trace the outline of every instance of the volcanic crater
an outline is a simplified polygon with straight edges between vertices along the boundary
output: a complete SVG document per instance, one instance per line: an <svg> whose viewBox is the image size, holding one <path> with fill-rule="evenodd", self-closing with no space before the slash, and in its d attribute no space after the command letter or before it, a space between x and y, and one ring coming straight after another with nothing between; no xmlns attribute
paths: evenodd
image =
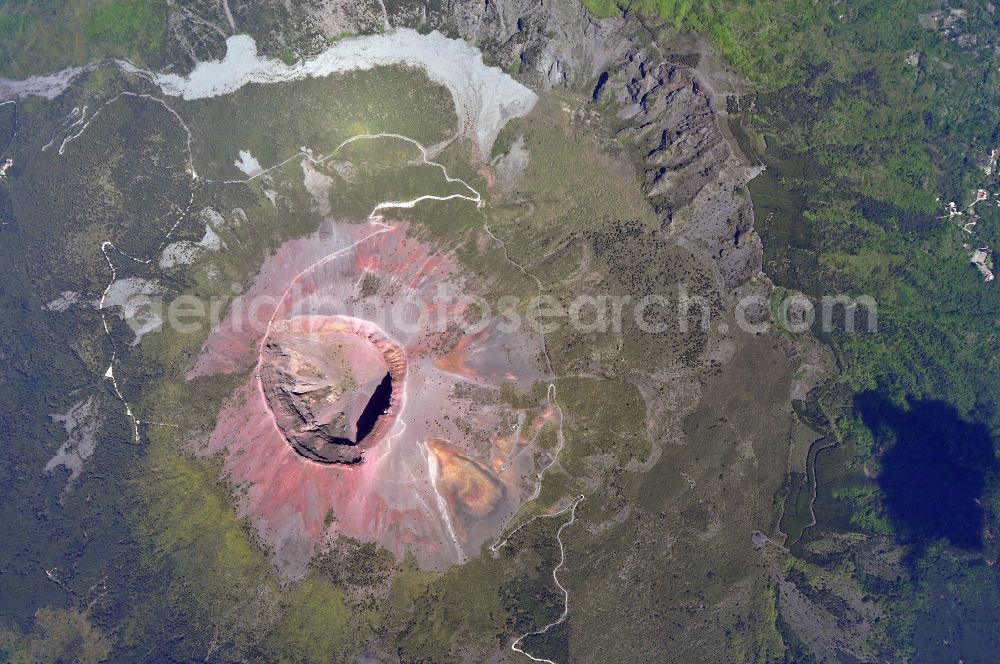
<svg viewBox="0 0 1000 664"><path fill-rule="evenodd" d="M296 453L315 462L329 464L355 464L363 460L365 450L372 448L384 437L398 414L407 367L403 349L374 323L351 316L299 316L273 323L261 346L258 378L265 402L284 438Z"/></svg>

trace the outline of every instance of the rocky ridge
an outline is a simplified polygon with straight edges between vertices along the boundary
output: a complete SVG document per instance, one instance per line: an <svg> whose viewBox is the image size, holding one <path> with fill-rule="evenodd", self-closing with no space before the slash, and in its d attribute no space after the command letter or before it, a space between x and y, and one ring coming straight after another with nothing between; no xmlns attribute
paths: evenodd
<svg viewBox="0 0 1000 664"><path fill-rule="evenodd" d="M595 19L582 5L571 0L558 0L541 4L519 0L505 0L497 3L453 2L445 19L465 39L479 42L488 60L512 73L527 86L542 90L565 86L591 95L593 103L615 114L619 122L616 137L630 152L644 189L667 234L717 268L717 280L722 290L732 292L761 272L762 246L753 228L752 201L739 193L760 170L740 155L727 137L722 98L702 73L665 55L648 28L634 18Z"/></svg>

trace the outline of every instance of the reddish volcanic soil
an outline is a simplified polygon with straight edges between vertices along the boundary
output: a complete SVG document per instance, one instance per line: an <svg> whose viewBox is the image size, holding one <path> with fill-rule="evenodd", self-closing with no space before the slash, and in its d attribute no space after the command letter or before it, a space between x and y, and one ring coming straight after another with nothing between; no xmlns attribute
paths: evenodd
<svg viewBox="0 0 1000 664"><path fill-rule="evenodd" d="M465 294L468 283L454 259L407 235L407 226L371 222L362 225L328 224L315 236L286 243L263 265L253 287L233 305L229 318L211 333L189 380L209 374L247 372L247 379L221 413L205 452L224 455L226 478L236 486L241 513L256 525L280 567L291 576L302 574L309 559L327 539L342 535L380 543L400 557L409 551L426 568L456 563L478 555L483 544L494 539L520 504L533 492L542 454L534 442L544 423L558 421L558 412L544 400L533 408L515 409L500 401L500 386L511 382L524 391L547 376L537 368L541 339L527 329L505 334L492 321L467 334L458 326L466 304L458 297L442 302L442 289ZM429 308L445 317L452 325L419 324ZM378 390L388 385L392 381L387 405L378 403Z"/></svg>

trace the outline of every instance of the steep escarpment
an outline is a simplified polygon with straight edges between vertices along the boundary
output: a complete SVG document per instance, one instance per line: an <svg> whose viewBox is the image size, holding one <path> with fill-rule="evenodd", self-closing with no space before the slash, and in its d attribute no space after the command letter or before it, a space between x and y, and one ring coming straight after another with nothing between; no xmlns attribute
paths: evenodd
<svg viewBox="0 0 1000 664"><path fill-rule="evenodd" d="M643 188L664 226L683 245L693 249L717 265L726 290L735 289L758 273L761 267L762 246L753 228L752 204L742 187L760 171L741 162L723 135L712 98L694 71L656 58L641 50L618 64L611 72L606 87L622 123L617 136L631 146L637 166L642 169Z"/></svg>

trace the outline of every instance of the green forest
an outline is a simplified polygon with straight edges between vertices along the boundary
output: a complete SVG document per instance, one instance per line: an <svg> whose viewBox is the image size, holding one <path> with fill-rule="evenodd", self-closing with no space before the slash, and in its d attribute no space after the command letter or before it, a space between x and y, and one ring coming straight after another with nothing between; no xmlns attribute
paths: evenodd
<svg viewBox="0 0 1000 664"><path fill-rule="evenodd" d="M925 526L894 520L892 489L883 466L898 441L883 421L869 422L857 405L877 394L882 409L899 407L898 416L933 429L918 410L953 414L959 433L941 432L959 452L928 445L906 463L943 468L907 482L945 483L949 453L965 460L973 454L969 431L984 426L988 457L974 464L988 532L1000 527L1000 485L995 462L1000 406L994 379L1000 369L997 329L1000 324L1000 292L970 262L973 251L1000 245L1000 206L994 150L1000 147L1000 79L997 67L1000 11L988 2L966 2L957 7L931 2L891 3L871 1L852 3L770 0L752 2L649 0L613 3L608 0L582 0L595 15L638 14L654 34L696 32L749 82L746 93L729 98L730 121L745 154L768 166L750 185L757 227L764 244L764 272L779 286L817 297L840 294L875 297L878 329L874 332L814 331L834 349L839 374L812 397L831 421L825 440L840 441L816 459L818 530L856 530L877 536L894 536L909 547L913 574L888 586L859 574L858 581L889 608L886 629L906 652L922 639L917 633L952 629L924 618L943 609L935 603L942 583L972 592L971 579L983 576L982 558L949 547L947 534L925 529L931 544L908 536ZM932 637L927 637L923 652L933 652ZM986 558L996 555L987 541Z"/></svg>
<svg viewBox="0 0 1000 664"><path fill-rule="evenodd" d="M634 11L672 30L704 33L730 64L751 80L753 92L736 100L734 111L746 134L747 151L768 164L771 183L785 190L787 202L756 204L758 220L773 210L778 218L763 232L769 265L764 270L778 284L811 293L828 292L832 283L839 292L874 295L878 301L879 335L832 338L847 367L843 380L854 390L885 388L900 397L936 397L952 402L964 413L989 417L996 426L994 391L987 377L995 374L997 290L982 284L962 245L995 245L1000 217L993 196L971 209L980 219L971 234L963 231L977 187L988 188L994 177L983 172L991 151L1000 145L1000 78L996 69L997 19L987 3L976 3L964 10L936 10L936 3L818 3L795 0L767 0L749 3L648 1L620 5L584 0L596 15ZM950 200L965 213L949 221L946 214Z"/></svg>

